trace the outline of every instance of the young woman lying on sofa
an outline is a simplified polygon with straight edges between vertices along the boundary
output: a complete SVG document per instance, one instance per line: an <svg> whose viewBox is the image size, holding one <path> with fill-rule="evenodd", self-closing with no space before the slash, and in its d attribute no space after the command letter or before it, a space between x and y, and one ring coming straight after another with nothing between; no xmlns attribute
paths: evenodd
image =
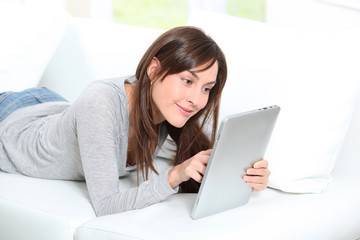
<svg viewBox="0 0 360 240"><path fill-rule="evenodd" d="M19 92L5 92L0 94L0 169L7 172L42 178L86 181L91 200L97 216L116 213L145 207L160 201L177 192L197 192L210 156L216 132L220 96L227 77L227 69L225 57L217 44L200 29L191 27L178 27L165 32L150 46L139 63L135 76L110 79L93 82L72 105L57 94L45 88L34 88ZM175 141L177 148L172 168L158 174L152 162L168 135ZM260 160L249 169L243 179L255 190L264 190L267 186L269 173L267 160ZM138 177L146 180L133 189L119 189L120 178L136 168ZM211 139L202 131L209 118L213 119ZM150 171L157 173L154 177L148 177Z"/></svg>

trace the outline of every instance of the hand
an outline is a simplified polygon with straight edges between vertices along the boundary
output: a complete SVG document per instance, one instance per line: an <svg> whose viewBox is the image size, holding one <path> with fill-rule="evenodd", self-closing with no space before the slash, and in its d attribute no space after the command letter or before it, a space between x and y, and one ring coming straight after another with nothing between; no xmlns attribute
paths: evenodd
<svg viewBox="0 0 360 240"><path fill-rule="evenodd" d="M269 179L269 177L271 173L268 168L268 163L265 159L258 161L253 164L253 167L246 170L246 174L243 178L243 179L248 185L252 187L254 191L260 191L266 189Z"/></svg>
<svg viewBox="0 0 360 240"><path fill-rule="evenodd" d="M170 184L171 187L174 188L181 184L182 182L187 181L191 178L200 183L202 181L204 173L205 173L206 167L210 157L212 149L208 149L210 150L202 151L200 152L189 159L180 164L175 166L169 170L168 176L168 180Z"/></svg>

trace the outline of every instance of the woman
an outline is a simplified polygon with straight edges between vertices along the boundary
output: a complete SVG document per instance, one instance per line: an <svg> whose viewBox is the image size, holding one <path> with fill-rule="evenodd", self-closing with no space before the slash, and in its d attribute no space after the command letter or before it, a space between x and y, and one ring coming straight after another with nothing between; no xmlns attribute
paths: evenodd
<svg viewBox="0 0 360 240"><path fill-rule="evenodd" d="M177 192L197 192L204 173L215 137L221 92L225 84L227 73L225 57L216 43L199 29L191 27L178 27L164 33L151 45L139 63L135 77L109 79L92 83L73 104L69 104L60 96L44 88L29 89L19 93L7 92L0 94L0 170L42 178L73 180L85 180L97 216L116 213L148 206L160 201ZM172 137L177 147L173 167L161 172L157 172L152 161L168 135ZM261 160L248 170L244 180L256 190L266 189L269 173L266 160ZM121 178L136 167L138 178L146 179L138 187L127 189L119 189ZM212 119L212 132L209 140L203 129L208 120ZM148 177L150 171L157 173L154 177Z"/></svg>

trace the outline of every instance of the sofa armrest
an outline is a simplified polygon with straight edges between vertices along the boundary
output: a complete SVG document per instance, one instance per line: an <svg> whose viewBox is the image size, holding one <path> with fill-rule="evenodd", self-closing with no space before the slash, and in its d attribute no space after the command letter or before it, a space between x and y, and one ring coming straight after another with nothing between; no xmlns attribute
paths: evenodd
<svg viewBox="0 0 360 240"><path fill-rule="evenodd" d="M66 181L42 179L33 178L17 174L11 174L0 171L0 239L9 239L13 240L26 239L49 240L68 240L73 239L73 234L76 228L85 222L96 217L90 201L85 182Z"/></svg>

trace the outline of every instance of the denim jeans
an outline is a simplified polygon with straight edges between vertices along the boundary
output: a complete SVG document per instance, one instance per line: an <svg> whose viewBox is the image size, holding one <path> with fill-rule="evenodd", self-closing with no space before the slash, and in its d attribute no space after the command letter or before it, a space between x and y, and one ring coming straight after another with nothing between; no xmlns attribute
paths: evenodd
<svg viewBox="0 0 360 240"><path fill-rule="evenodd" d="M46 102L64 101L68 101L62 97L58 94L44 87L38 87L34 88L30 88L20 92L10 92L12 91L0 93L0 122L2 121L9 115L16 110L25 107L43 103Z"/></svg>

